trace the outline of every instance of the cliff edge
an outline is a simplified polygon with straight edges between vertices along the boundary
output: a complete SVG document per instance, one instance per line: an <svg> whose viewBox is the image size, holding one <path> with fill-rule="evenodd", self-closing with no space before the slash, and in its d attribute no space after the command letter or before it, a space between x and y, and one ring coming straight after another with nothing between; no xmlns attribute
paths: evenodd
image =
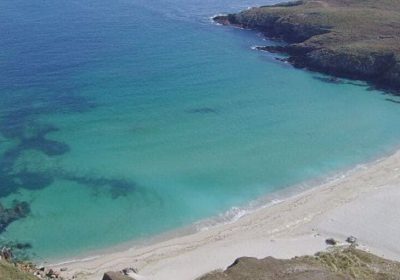
<svg viewBox="0 0 400 280"><path fill-rule="evenodd" d="M224 271L218 271L212 272L197 279L198 280L237 280L241 279L262 280L318 280L322 279L337 280L396 280L400 279L400 263L384 259L363 251L352 248L336 249L330 252L324 252L311 256L296 257L289 260L283 260L270 257L262 259L243 257L238 259Z"/></svg>

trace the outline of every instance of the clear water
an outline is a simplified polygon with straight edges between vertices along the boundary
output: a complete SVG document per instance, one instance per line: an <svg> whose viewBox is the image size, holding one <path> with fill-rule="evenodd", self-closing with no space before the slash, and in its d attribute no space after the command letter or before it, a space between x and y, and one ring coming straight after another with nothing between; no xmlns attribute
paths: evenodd
<svg viewBox="0 0 400 280"><path fill-rule="evenodd" d="M1 239L32 243L30 254L37 259L66 257L171 230L217 214L287 186L368 160L391 150L400 143L400 105L387 100L388 96L370 89L364 84L345 81L337 84L326 82L322 76L293 68L274 59L272 55L251 50L251 45L269 44L254 32L213 25L208 18L214 14L241 10L248 6L266 4L268 0L167 0L117 0L113 1L95 0L43 1L1 0L0 5L0 153L0 201L7 206L15 199L28 202L31 207L31 215L13 223L0 235Z"/></svg>

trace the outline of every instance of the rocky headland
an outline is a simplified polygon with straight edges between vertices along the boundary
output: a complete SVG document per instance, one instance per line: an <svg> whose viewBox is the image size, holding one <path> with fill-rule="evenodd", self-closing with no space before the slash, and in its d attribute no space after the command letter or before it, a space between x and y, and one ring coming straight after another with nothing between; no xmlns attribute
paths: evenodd
<svg viewBox="0 0 400 280"><path fill-rule="evenodd" d="M288 61L297 67L313 70L340 77L363 80L367 81L379 87L392 90L398 94L400 90L400 1L390 0L303 0L293 2L253 8L234 14L213 17L216 22L226 25L232 25L260 31L268 37L281 39L288 44L281 46L272 46L258 47L262 50L285 53L289 55Z"/></svg>

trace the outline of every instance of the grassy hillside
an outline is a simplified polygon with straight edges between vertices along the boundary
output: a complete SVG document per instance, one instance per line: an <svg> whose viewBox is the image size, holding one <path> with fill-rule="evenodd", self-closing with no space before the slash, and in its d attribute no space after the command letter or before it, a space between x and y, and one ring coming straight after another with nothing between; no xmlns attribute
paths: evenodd
<svg viewBox="0 0 400 280"><path fill-rule="evenodd" d="M216 271L199 278L198 280L241 280L245 279L258 280L318 280L322 279L337 280L396 280L400 279L400 263L383 259L369 253L352 248L347 249L336 249L330 252L326 252L320 253L313 257L309 256L298 257L288 260L282 260L269 257L260 260L253 258L239 258L229 267L224 271Z"/></svg>
<svg viewBox="0 0 400 280"><path fill-rule="evenodd" d="M3 280L38 280L38 278L30 274L23 272L12 264L2 261L0 261L0 279Z"/></svg>

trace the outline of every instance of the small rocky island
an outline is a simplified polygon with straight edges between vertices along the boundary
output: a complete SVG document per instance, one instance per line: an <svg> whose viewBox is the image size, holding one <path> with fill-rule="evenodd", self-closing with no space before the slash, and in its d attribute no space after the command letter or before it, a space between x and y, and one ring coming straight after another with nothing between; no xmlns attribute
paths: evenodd
<svg viewBox="0 0 400 280"><path fill-rule="evenodd" d="M313 70L340 77L363 80L367 81L381 88L389 89L400 93L400 1L388 0L304 0L249 9L236 14L231 14L214 17L214 21L226 25L231 25L258 30L270 38L279 38L289 44L282 46L272 46L258 47L262 50L285 53L289 55L288 61L297 67Z"/></svg>

